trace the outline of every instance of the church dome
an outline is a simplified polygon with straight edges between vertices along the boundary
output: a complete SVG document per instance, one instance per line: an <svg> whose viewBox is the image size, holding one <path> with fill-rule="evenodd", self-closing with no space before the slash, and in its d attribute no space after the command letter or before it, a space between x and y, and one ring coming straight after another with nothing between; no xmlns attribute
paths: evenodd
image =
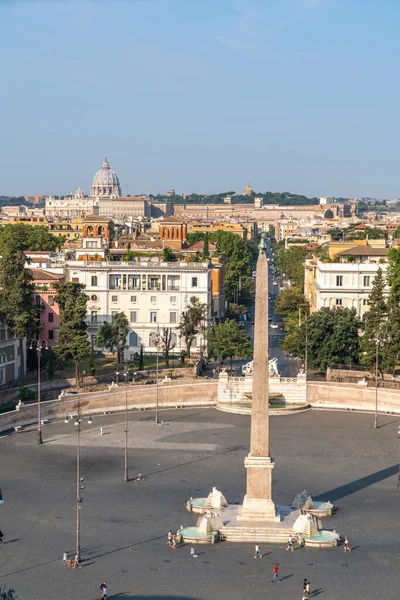
<svg viewBox="0 0 400 600"><path fill-rule="evenodd" d="M100 169L94 176L91 189L91 196L96 196L104 198L121 197L121 187L117 176L110 166L106 156Z"/></svg>

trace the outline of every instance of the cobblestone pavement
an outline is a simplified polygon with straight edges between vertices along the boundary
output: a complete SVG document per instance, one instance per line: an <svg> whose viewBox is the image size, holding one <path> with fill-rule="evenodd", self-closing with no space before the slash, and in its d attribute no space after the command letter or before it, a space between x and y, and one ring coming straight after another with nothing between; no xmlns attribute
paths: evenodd
<svg viewBox="0 0 400 600"><path fill-rule="evenodd" d="M397 490L399 452L397 436L398 418L390 416L381 417L382 428L373 430L373 415L312 411L291 416L273 417L271 421L271 448L276 460L274 475L274 499L279 504L290 503L294 495L305 488L316 497L321 496L338 504L340 511L325 525L348 535L353 552L345 555L342 548L325 551L302 549L288 554L284 546L262 545L263 560L254 561L252 544L223 544L198 548L198 559L191 558L189 546L172 551L166 546L166 533L171 528L194 523L194 517L183 510L184 501L191 496L205 496L215 484L233 502L241 500L245 491L244 458L248 450L249 417L198 409L162 412L163 426L154 425L152 412L135 412L130 415L130 475L144 474L146 478L140 482L123 483L123 414L94 417L92 426L83 421L81 461L85 485L82 509L82 543L83 569L68 570L62 560L63 551L73 552L75 543L75 473L76 457L74 424L61 422L43 427L44 445L38 448L34 429L0 438L0 484L5 502L0 508L0 527L5 535L0 551L0 584L16 587L20 600L90 600L99 598L99 585L104 578L109 582L110 598L134 599L147 598L192 600L261 598L300 599L303 578L310 578L313 597L322 599L398 599L400 551L398 518L400 494ZM271 584L273 563L279 563L282 582Z"/></svg>

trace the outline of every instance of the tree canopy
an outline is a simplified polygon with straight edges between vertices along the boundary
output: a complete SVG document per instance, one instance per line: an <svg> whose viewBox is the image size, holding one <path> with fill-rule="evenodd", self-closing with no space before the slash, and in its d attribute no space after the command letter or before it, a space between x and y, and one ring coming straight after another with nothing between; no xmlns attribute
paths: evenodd
<svg viewBox="0 0 400 600"><path fill-rule="evenodd" d="M90 353L90 344L87 337L86 309L88 297L84 292L84 285L70 282L67 282L56 285L56 293L54 300L59 306L61 311L60 316L60 328L58 334L58 344L56 349L62 358L67 359L71 358L75 364L76 386L79 387L79 362Z"/></svg>
<svg viewBox="0 0 400 600"><path fill-rule="evenodd" d="M252 357L252 346L249 338L244 328L235 321L228 319L223 323L217 324L212 328L207 331L207 337L209 344L209 354L211 358L217 360L222 364L227 359L235 359Z"/></svg>
<svg viewBox="0 0 400 600"><path fill-rule="evenodd" d="M277 267L284 273L286 278L290 280L291 284L303 292L304 289L304 264L308 251L299 246L293 246L287 250L282 246L277 246L275 249L275 262Z"/></svg>
<svg viewBox="0 0 400 600"><path fill-rule="evenodd" d="M18 249L24 251L54 251L63 246L66 238L64 236L58 237L51 234L45 226L33 226L22 223L15 224L7 224L0 227L0 254L7 248Z"/></svg>
<svg viewBox="0 0 400 600"><path fill-rule="evenodd" d="M191 346L194 339L198 333L203 322L207 315L207 305L200 302L198 298L193 295L190 299L185 311L182 311L178 328L180 335L183 339L186 346L187 357L190 357Z"/></svg>
<svg viewBox="0 0 400 600"><path fill-rule="evenodd" d="M123 362L124 358L124 352L127 347L127 339L130 329L128 319L124 312L119 312L114 315L111 323L105 322L100 326L97 333L95 342L98 347L105 348L110 352L117 354L117 360L118 364Z"/></svg>

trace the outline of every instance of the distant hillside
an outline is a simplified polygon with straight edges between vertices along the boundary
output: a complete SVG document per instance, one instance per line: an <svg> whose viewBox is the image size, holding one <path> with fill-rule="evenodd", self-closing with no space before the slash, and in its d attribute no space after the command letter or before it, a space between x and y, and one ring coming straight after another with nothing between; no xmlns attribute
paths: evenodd
<svg viewBox="0 0 400 600"><path fill-rule="evenodd" d="M169 201L175 204L223 204L224 198L229 194L232 198L232 204L254 204L254 197L262 197L265 204L294 205L310 205L319 203L319 198L309 198L303 195L286 192L275 192L255 193L251 196L237 195L233 192L226 192L222 193L208 195L194 194L187 195L185 199L178 195L169 197L166 195L149 196L155 201Z"/></svg>
<svg viewBox="0 0 400 600"><path fill-rule="evenodd" d="M4 196L0 196L0 207L5 206L17 206L21 205L28 206L32 206L32 204L27 202L23 196L15 197Z"/></svg>

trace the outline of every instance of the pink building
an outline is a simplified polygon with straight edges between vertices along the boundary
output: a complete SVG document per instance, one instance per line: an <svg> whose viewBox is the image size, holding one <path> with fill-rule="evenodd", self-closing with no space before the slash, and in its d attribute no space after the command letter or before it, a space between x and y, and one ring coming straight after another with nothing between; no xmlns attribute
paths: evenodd
<svg viewBox="0 0 400 600"><path fill-rule="evenodd" d="M40 317L42 326L42 330L41 337L46 340L49 346L57 345L57 333L60 325L59 320L60 308L54 301L54 297L56 293L55 284L65 282L65 276L60 274L51 273L40 268L31 268L33 274L34 294L34 299L35 303L43 305L43 310Z"/></svg>

